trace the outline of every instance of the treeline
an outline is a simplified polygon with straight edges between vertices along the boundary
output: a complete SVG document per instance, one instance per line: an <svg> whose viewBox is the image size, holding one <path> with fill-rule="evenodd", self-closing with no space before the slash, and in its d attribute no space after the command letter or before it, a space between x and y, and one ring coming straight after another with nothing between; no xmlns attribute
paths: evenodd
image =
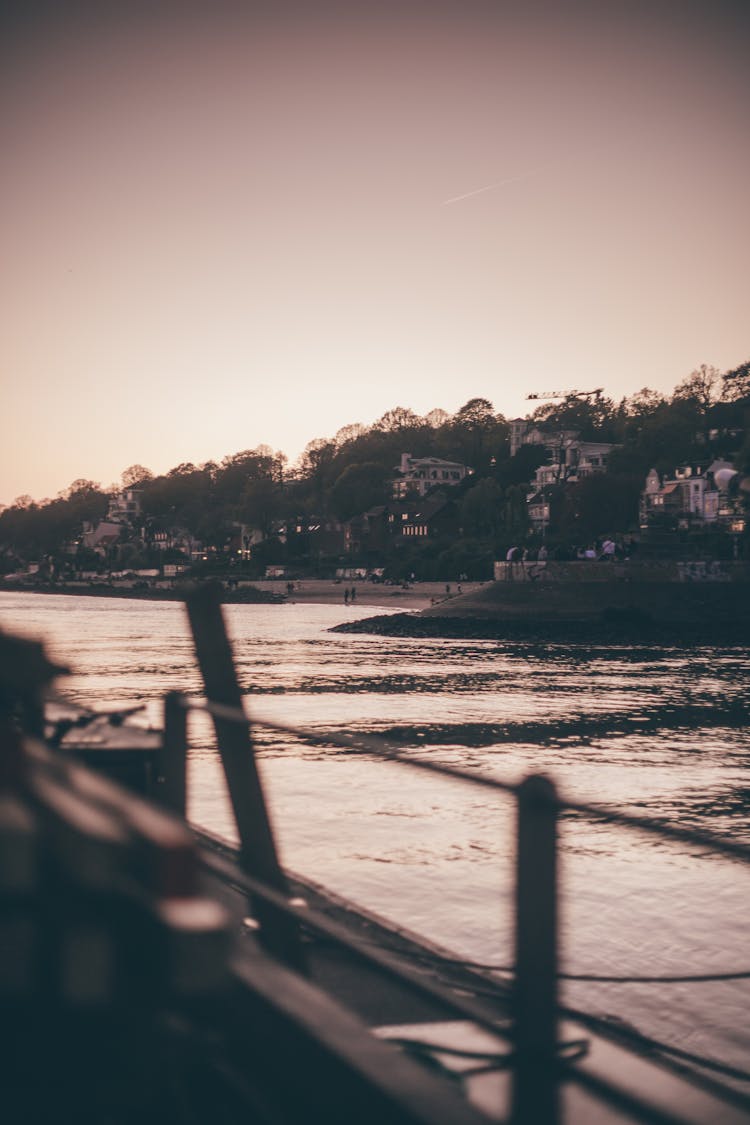
<svg viewBox="0 0 750 1125"><path fill-rule="evenodd" d="M508 421L484 398L472 398L453 416L437 409L423 417L398 406L370 426L348 425L330 438L311 440L296 465L290 466L283 454L264 446L226 456L220 463L182 464L159 476L136 464L125 471L121 485L141 490L142 528L183 528L207 546L222 549L237 523L257 529L270 538L281 521L346 520L390 498L391 484L403 452L465 463L475 471L451 495L460 503L460 523L466 539L481 541L490 553L502 543L526 534L526 492L545 451L540 446L524 445L511 459ZM678 463L734 458L737 468L750 473L747 417L750 409L750 362L723 374L705 365L692 373L667 396L645 389L616 403L605 396L582 398L574 396L537 406L528 419L551 431L578 430L582 439L616 443L606 472L565 491L556 507L556 533L563 539L629 530L636 523L638 495L649 468L670 472ZM80 536L82 522L103 519L111 495L94 481L78 480L55 499L37 503L24 496L0 513L0 561L7 572L17 561L59 555L65 543Z"/></svg>

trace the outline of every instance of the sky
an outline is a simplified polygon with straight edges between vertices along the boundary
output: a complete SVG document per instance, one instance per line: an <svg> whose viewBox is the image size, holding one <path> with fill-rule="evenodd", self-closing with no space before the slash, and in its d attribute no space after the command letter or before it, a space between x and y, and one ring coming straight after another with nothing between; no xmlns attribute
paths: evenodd
<svg viewBox="0 0 750 1125"><path fill-rule="evenodd" d="M473 396L487 397L506 418L529 413L531 392L603 387L615 400L648 386L666 393L703 362L725 371L750 358L750 22L743 5L715 2L457 3L211 3L35 4L7 5L0 63L0 144L4 166L0 213L0 372L0 503L54 496L79 477L110 485L132 463L161 473L184 461L199 463L265 444L295 459L310 439L332 436L347 423L370 424L393 406L454 411Z"/></svg>

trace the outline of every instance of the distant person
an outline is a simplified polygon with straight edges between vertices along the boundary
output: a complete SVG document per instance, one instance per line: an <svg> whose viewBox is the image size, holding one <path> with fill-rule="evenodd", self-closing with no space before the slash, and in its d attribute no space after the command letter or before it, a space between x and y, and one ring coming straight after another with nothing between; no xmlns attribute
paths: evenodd
<svg viewBox="0 0 750 1125"><path fill-rule="evenodd" d="M344 591L344 604L347 605L349 604L349 588L347 587Z"/></svg>
<svg viewBox="0 0 750 1125"><path fill-rule="evenodd" d="M352 586L350 595L350 599L353 605L356 599L356 587Z"/></svg>
<svg viewBox="0 0 750 1125"><path fill-rule="evenodd" d="M451 588L450 584L446 584L445 590L446 592L446 596L450 596L451 592Z"/></svg>
<svg viewBox="0 0 750 1125"><path fill-rule="evenodd" d="M546 562L548 553L546 545L543 543L538 552L537 558L539 562Z"/></svg>

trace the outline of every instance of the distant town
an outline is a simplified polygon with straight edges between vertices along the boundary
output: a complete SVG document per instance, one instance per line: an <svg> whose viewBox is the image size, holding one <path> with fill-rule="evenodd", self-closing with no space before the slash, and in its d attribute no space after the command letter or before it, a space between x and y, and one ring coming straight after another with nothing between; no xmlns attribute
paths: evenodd
<svg viewBox="0 0 750 1125"><path fill-rule="evenodd" d="M750 560L750 362L725 373L702 365L666 396L645 389L615 404L601 388L530 393L530 414L507 420L485 398L472 398L453 415L437 409L423 417L398 406L370 426L348 425L331 438L311 441L295 466L266 445L227 456L219 463L181 464L160 476L137 464L124 471L120 487L108 491L92 480L76 480L58 498L38 502L23 496L0 512L0 588L19 584L74 585L121 582L143 586L178 583L188 577L220 576L232 583L243 579L354 576L384 581L490 579L498 560L657 558L695 560Z"/></svg>

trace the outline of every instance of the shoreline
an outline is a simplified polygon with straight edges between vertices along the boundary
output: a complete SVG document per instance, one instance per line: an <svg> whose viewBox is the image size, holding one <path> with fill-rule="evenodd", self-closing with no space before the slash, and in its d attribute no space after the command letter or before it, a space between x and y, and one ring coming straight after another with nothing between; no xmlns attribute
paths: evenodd
<svg viewBox="0 0 750 1125"><path fill-rule="evenodd" d="M62 584L31 586L17 585L0 585L0 593L107 598L145 601L184 601L185 590L173 588L161 589L157 588L139 589L101 584L84 587ZM238 591L224 591L223 601L250 604L281 604L285 599L280 597L268 596L259 591L240 590Z"/></svg>
<svg viewBox="0 0 750 1125"><path fill-rule="evenodd" d="M599 619L498 619L456 616L428 617L413 613L398 613L341 623L331 628L329 632L369 634L392 637L442 640L478 640L534 644L610 644L681 646L722 643L747 648L750 644L747 625L743 622L707 622L695 623L656 621L635 616L631 619L605 616Z"/></svg>
<svg viewBox="0 0 750 1125"><path fill-rule="evenodd" d="M420 611L458 600L458 594L446 594L446 584L442 582L423 582L405 588L377 583L312 579L295 581L295 589L287 595L285 583L278 580L262 579L235 589L222 589L222 604L251 604L274 605L314 604L339 605L344 612L349 607ZM11 584L0 583L0 593L93 597L148 601L184 601L186 587L161 588L157 587L139 588L102 584L81 586L66 584L27 585L19 583ZM354 588L356 592L354 601L344 602L344 590ZM484 584L478 583L464 583L466 593L475 592Z"/></svg>
<svg viewBox="0 0 750 1125"><path fill-rule="evenodd" d="M427 582L405 588L374 583L312 579L297 581L291 594L279 580L265 579L236 589L222 589L221 602L230 605L324 605L340 607L341 619L328 631L407 638L479 640L535 644L588 643L679 645L723 643L747 647L750 641L750 602L746 584L626 583L576 582L544 587L534 583L464 583L461 595L455 585L447 596L445 583ZM45 594L141 601L183 601L188 588L143 588L91 585L0 586L0 593ZM356 592L354 601L344 598L353 587ZM350 610L359 611L355 619L346 620ZM361 610L386 611L369 615Z"/></svg>

